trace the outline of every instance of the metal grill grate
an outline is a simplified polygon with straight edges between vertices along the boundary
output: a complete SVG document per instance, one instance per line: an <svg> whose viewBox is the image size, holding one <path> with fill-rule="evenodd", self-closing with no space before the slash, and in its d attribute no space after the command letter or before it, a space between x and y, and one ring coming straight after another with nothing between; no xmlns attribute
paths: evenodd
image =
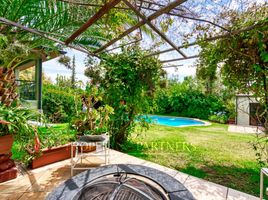
<svg viewBox="0 0 268 200"><path fill-rule="evenodd" d="M141 180L136 177L131 177L121 174L120 176L116 175L117 176L101 178L101 180L94 181L94 182L84 187L77 195L75 199L80 200L138 200L163 200L167 199L165 194L158 188L152 185L143 178L143 180Z"/></svg>

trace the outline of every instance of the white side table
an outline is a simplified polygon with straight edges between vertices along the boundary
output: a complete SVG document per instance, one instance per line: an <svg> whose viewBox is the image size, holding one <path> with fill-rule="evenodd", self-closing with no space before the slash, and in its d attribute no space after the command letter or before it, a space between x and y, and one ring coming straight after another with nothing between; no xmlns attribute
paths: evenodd
<svg viewBox="0 0 268 200"><path fill-rule="evenodd" d="M105 139L104 141L88 142L80 141L72 142L71 145L71 176L73 176L73 172L76 170L85 170L93 168L94 167L79 167L78 164L83 164L83 160L87 160L93 157L102 157L104 158L104 162L100 164L105 165L106 165L110 163L109 157L110 153L109 136L108 134L104 134L106 135L102 135ZM96 150L88 153L83 152L83 147L87 147L85 146L96 146ZM79 146L80 148L80 153L79 150Z"/></svg>

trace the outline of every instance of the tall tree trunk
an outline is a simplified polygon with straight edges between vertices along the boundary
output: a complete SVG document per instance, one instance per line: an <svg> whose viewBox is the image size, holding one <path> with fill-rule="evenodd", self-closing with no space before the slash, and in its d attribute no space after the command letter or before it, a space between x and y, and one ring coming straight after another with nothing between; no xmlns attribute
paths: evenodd
<svg viewBox="0 0 268 200"><path fill-rule="evenodd" d="M264 97L265 98L264 101L264 113L265 111L263 118L264 116L265 121L264 119L264 123L263 125L265 129L266 135L268 132L268 120L267 122L268 118L268 93L267 78L265 71L266 70L264 64L264 62L261 66L262 70L263 70L262 77L263 81ZM262 122L262 119L261 120Z"/></svg>
<svg viewBox="0 0 268 200"><path fill-rule="evenodd" d="M0 67L0 102L5 105L8 106L9 106L18 99L17 89L17 85L15 81L15 74L13 69L11 68Z"/></svg>

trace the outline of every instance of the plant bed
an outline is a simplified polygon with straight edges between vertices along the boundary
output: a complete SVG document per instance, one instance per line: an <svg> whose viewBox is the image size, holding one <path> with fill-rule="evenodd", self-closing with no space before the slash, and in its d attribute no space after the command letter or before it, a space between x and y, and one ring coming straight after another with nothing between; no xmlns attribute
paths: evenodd
<svg viewBox="0 0 268 200"><path fill-rule="evenodd" d="M63 145L61 146L44 149L40 152L42 152L42 155L39 157L34 159L31 163L31 168L33 169L37 168L53 163L67 159L71 158L71 144L66 144L68 145ZM75 151L75 148L72 150Z"/></svg>
<svg viewBox="0 0 268 200"><path fill-rule="evenodd" d="M7 154L11 152L11 148L13 143L13 137L10 133L9 135L5 135L0 137L0 154Z"/></svg>

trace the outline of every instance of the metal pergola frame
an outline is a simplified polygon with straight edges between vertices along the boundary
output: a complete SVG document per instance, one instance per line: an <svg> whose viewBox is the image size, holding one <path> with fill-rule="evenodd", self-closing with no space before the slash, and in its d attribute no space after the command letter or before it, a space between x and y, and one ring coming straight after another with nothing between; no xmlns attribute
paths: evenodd
<svg viewBox="0 0 268 200"><path fill-rule="evenodd" d="M99 58L99 53L111 51L118 48L134 43L136 43L142 40L142 36L138 39L111 49L107 49L118 41L130 34L134 31L141 28L142 26L147 25L162 38L162 40L171 46L170 48L152 53L146 56L155 56L160 54L167 53L173 51L177 51L181 56L181 57L168 60L162 60L161 63L166 63L185 60L189 59L193 59L199 57L199 55L188 56L181 50L184 48L189 48L187 47L198 45L199 41L192 42L184 45L178 46L171 41L162 31L151 22L164 14L167 15L175 16L192 20L196 20L202 22L209 23L225 31L225 34L212 37L204 39L206 41L214 41L218 39L229 37L243 32L251 30L259 26L262 26L262 24L257 24L238 30L232 32L225 28L208 20L192 17L186 16L176 13L176 11L181 11L183 10L177 6L183 6L181 5L188 0L176 0L166 5L160 4L162 3L157 3L152 0L135 0L135 5L128 0L109 0L103 5L91 3L84 3L75 1L65 0L57 0L59 1L71 4L82 6L96 7L100 8L94 15L89 18L87 22L63 41L53 37L53 34L30 28L4 18L0 16L0 22L16 27L39 36L82 52ZM111 9L121 9L132 10L136 14L138 21L135 25L129 28L115 38L112 39L98 49L94 51L90 51L80 46L76 46L71 43L76 40L75 39L84 32L105 15L108 14ZM148 17L144 15L140 10L143 9L152 12ZM118 5L123 2L125 6ZM159 8L152 7L153 6L157 6Z"/></svg>

